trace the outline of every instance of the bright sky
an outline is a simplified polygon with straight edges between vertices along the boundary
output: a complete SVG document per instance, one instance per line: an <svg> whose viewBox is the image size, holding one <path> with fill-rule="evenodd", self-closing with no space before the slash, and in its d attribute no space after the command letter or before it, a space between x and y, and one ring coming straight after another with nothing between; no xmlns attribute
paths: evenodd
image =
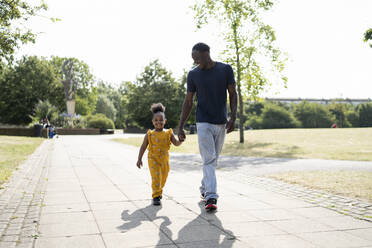
<svg viewBox="0 0 372 248"><path fill-rule="evenodd" d="M49 7L47 15L63 19L59 22L52 23L44 18L35 19L31 25L35 31L41 32L35 44L23 45L18 54L45 56L55 55L65 57L75 57L87 63L96 77L110 83L117 84L123 81L133 81L136 77L151 60L158 59L167 69L171 70L176 78L180 77L184 69L188 69L192 66L191 49L194 44L201 41L210 45L212 58L218 60L223 43L218 35L218 28L212 26L196 31L193 15L189 5L194 1L186 0L139 0L133 1L111 0L102 1L98 0L46 0ZM353 98L372 98L372 49L363 40L363 34L368 28L372 28L372 0L281 0L275 7L268 18L269 23L275 28L280 48L289 54L290 61L287 65L288 88L275 87L261 96L269 97L332 98L336 97Z"/></svg>

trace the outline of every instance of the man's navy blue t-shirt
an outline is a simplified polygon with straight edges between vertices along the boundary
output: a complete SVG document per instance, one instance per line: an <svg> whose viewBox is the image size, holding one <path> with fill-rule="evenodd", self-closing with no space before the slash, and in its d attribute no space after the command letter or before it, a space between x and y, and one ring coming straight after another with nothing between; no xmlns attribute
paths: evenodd
<svg viewBox="0 0 372 248"><path fill-rule="evenodd" d="M233 71L230 65L221 62L217 62L213 68L207 70L203 70L198 67L196 67L189 72L187 78L187 92L196 92L197 103L196 118L196 122L205 122L213 124L225 124L227 121L227 88L228 84L235 84L235 81Z"/></svg>

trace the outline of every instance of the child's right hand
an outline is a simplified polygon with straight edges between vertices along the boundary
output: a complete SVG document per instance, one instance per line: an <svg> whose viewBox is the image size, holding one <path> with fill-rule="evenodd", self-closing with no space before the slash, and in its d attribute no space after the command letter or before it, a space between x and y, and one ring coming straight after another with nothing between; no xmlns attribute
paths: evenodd
<svg viewBox="0 0 372 248"><path fill-rule="evenodd" d="M142 162L143 161L139 160L137 162L137 167L140 168L143 166Z"/></svg>

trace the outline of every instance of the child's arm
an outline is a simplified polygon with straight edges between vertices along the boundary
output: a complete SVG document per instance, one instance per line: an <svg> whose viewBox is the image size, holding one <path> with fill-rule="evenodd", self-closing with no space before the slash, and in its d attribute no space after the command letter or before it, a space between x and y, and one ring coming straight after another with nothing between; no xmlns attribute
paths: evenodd
<svg viewBox="0 0 372 248"><path fill-rule="evenodd" d="M174 144L172 145L179 146L183 143L179 140L177 139L176 139L173 133L172 132L171 138L171 142Z"/></svg>
<svg viewBox="0 0 372 248"><path fill-rule="evenodd" d="M145 152L148 145L148 137L147 132L144 138L143 143L140 148L137 162L137 167L140 168L143 166L142 159L144 152Z"/></svg>

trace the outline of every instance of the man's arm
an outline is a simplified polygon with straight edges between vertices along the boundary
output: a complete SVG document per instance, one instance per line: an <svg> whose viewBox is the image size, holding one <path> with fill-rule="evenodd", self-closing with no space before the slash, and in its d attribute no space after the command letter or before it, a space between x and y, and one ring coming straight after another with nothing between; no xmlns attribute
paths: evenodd
<svg viewBox="0 0 372 248"><path fill-rule="evenodd" d="M227 133L233 132L235 123L237 110L237 95L235 86L237 86L234 84L229 84L228 87L229 98L230 106L230 118L226 125Z"/></svg>
<svg viewBox="0 0 372 248"><path fill-rule="evenodd" d="M183 129L184 127L184 125L188 118L192 109L193 105L193 99L195 92L187 92L186 96L185 97L184 102L182 106L182 111L180 119L180 122L178 130L178 139L182 142L185 140L186 136Z"/></svg>

